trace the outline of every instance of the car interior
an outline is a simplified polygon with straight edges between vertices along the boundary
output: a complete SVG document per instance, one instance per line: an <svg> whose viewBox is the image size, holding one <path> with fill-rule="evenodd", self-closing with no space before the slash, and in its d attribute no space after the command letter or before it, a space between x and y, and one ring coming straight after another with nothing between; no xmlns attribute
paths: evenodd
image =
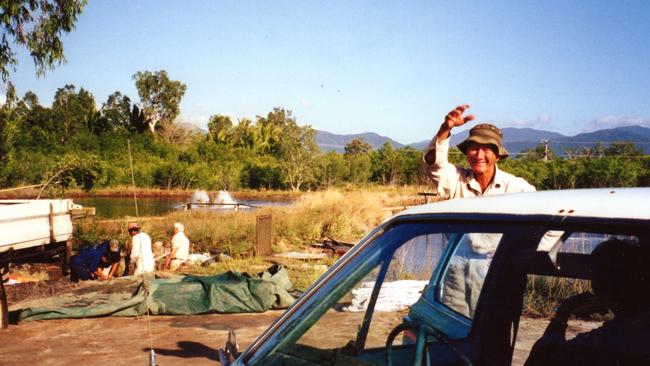
<svg viewBox="0 0 650 366"><path fill-rule="evenodd" d="M314 302L311 311L297 327L304 327L291 340L291 335L268 357L269 364L376 365L524 365L534 345L543 335L558 306L572 296L592 291L593 266L589 257L599 244L614 239L647 247L646 232L614 225L542 225L534 223L472 224L435 224L418 222L400 224L390 229L392 233L380 236L363 251L359 252L354 271L340 278L332 277L328 297ZM609 303L602 302L573 316L566 337L570 339L598 328L614 317ZM415 285L416 296L406 303L385 305L391 299L408 297L407 292L394 292L395 288L406 291L411 284ZM469 250L474 241L482 241L478 247L498 247L497 252L475 253Z"/></svg>

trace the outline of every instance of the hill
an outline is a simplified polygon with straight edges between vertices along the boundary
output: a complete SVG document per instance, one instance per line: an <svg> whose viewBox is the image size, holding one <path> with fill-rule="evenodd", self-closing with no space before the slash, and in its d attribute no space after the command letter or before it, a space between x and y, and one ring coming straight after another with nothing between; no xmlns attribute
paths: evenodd
<svg viewBox="0 0 650 366"><path fill-rule="evenodd" d="M580 147L591 147L601 142L607 145L613 142L619 142L628 141L633 143L647 154L650 154L650 128L639 126L625 126L569 136L554 132L529 128L503 128L504 140L505 147L513 154L538 146L542 140L548 140L550 149L559 155L563 155L566 149ZM390 138L371 132L356 134L340 135L317 130L316 141L320 148L325 151L336 151L343 152L345 144L355 138L362 138L377 150L386 140L392 143L394 147L399 148L409 146L419 150L424 149L429 144L429 139L405 145L401 144ZM451 145L455 146L468 136L469 130L451 135Z"/></svg>
<svg viewBox="0 0 650 366"><path fill-rule="evenodd" d="M357 134L352 134L340 135L324 131L316 130L316 144L324 151L331 151L344 152L344 148L347 143L356 138L359 138L370 144L374 149L378 149L388 140L394 147L399 148L406 146L388 137L382 136L376 133L369 132Z"/></svg>

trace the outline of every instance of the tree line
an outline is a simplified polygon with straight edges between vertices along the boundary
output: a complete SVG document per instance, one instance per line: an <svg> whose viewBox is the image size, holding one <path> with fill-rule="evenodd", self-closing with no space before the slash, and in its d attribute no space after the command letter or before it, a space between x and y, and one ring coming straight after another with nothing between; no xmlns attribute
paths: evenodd
<svg viewBox="0 0 650 366"><path fill-rule="evenodd" d="M130 147L135 184L141 187L172 189L204 188L209 189L236 189L243 188L308 190L351 183L414 184L424 180L419 166L419 152L411 148L394 149L389 143L376 150L362 140L351 141L344 154L320 152L315 142L315 132L309 125L299 125L290 110L280 107L253 119L244 118L234 121L229 116L214 115L209 118L207 134L188 124L177 121L180 102L187 88L183 83L170 79L165 70L155 72L145 71L132 75L140 99L134 100L116 90L100 106L88 90L69 84L58 89L50 106L41 105L37 95L28 90L21 98L9 82L4 102L0 108L0 187L9 187L43 183L62 188L88 189L131 185Z"/></svg>
<svg viewBox="0 0 650 366"><path fill-rule="evenodd" d="M354 139L347 144L343 153L320 151L315 142L315 131L308 125L300 124L288 109L278 107L264 115L235 120L226 115L213 115L209 118L207 133L177 120L186 87L182 82L170 79L165 70L136 72L133 76L139 99L133 100L117 90L99 106L88 90L68 84L58 89L50 106L41 105L36 94L30 91L19 97L13 86L8 82L5 100L0 109L0 187L7 187L47 183L54 187L86 189L131 185L131 166L136 186L169 189L273 189L316 190L334 186L376 184L387 185L428 184L421 162L421 152L410 147L395 148L388 142L376 149L361 139ZM562 158L547 153L542 145L499 163L502 169L525 178L539 189L634 186L647 186L650 181L650 159L631 143L622 142L606 146L602 145L571 151ZM454 148L449 155L453 162L464 165L464 156Z"/></svg>

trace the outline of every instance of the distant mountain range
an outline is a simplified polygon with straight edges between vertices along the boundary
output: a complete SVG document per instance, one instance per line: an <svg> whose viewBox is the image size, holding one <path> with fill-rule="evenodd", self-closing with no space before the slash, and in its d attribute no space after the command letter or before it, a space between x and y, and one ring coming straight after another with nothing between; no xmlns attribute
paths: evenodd
<svg viewBox="0 0 650 366"><path fill-rule="evenodd" d="M344 148L347 143L356 138L362 139L369 144L375 149L379 148L387 141L391 142L393 147L400 148L405 146L388 137L382 136L376 133L369 132L357 134L352 134L340 135L324 131L316 130L316 143L323 151L333 151L344 152Z"/></svg>
<svg viewBox="0 0 650 366"><path fill-rule="evenodd" d="M561 156L567 148L588 147L593 147L599 142L606 144L625 141L632 142L646 154L650 154L650 128L638 126L626 126L609 129L605 129L587 133L583 133L572 136L566 136L555 132L526 128L503 128L504 142L505 147L512 153L517 153L538 146L544 138L549 140L549 148ZM419 150L424 149L428 144L430 140L426 140L406 145L399 143L392 139L372 132L346 135L342 135L316 130L316 143L322 150L343 152L346 144L354 138L361 138L375 149L380 148L387 140L396 148L410 146ZM450 143L454 146L466 138L469 130L452 135Z"/></svg>

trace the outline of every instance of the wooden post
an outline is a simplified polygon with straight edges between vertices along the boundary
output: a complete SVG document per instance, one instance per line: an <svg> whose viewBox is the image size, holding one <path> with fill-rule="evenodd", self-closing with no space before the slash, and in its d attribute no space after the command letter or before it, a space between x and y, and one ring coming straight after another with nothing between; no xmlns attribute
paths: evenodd
<svg viewBox="0 0 650 366"><path fill-rule="evenodd" d="M437 196L437 193L427 192L419 192L416 194L423 196L426 204L430 202L430 197L433 196Z"/></svg>
<svg viewBox="0 0 650 366"><path fill-rule="evenodd" d="M50 203L49 208L50 209L49 216L49 222L50 240L50 244L51 244L55 243L54 224L54 212L52 203Z"/></svg>
<svg viewBox="0 0 650 366"><path fill-rule="evenodd" d="M255 256L263 256L268 255L272 253L272 215L268 214L269 215L256 215L256 233Z"/></svg>
<svg viewBox="0 0 650 366"><path fill-rule="evenodd" d="M70 239L66 241L66 245L65 250L62 256L63 257L62 264L62 273L65 277L66 276L70 274L70 264L72 253L73 241L74 240Z"/></svg>

